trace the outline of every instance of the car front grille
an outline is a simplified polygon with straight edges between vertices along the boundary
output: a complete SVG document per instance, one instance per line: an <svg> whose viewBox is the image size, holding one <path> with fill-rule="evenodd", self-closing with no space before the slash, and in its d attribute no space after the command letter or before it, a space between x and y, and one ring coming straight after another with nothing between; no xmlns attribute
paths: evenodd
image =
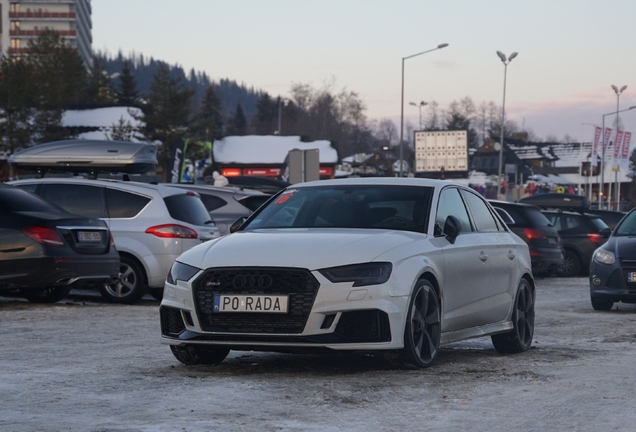
<svg viewBox="0 0 636 432"><path fill-rule="evenodd" d="M622 270L617 276L621 279L617 283L607 284L608 287L613 288L627 289L631 293L636 293L636 282L628 282L628 274L631 272L636 272L636 258L621 258L621 266ZM619 272L615 271L610 277L614 283L614 274Z"/></svg>
<svg viewBox="0 0 636 432"><path fill-rule="evenodd" d="M302 333L320 285L309 270L293 268L273 268L251 267L249 268L209 268L192 284L197 314L202 330L210 332L224 332L268 334L285 333ZM287 314L242 312L231 312L217 313L213 312L215 295L226 295L224 294L289 295L288 310ZM245 281L257 281L264 278L272 282L261 288L257 282L251 283Z"/></svg>

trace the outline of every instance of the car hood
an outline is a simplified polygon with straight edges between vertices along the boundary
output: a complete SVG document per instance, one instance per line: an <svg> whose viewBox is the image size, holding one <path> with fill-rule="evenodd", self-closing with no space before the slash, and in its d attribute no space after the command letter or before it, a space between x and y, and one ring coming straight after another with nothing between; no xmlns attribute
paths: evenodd
<svg viewBox="0 0 636 432"><path fill-rule="evenodd" d="M402 231L355 229L348 230L323 228L315 229L276 229L238 232L200 245L182 254L178 261L200 268L248 266L268 266L301 267L311 270L353 263L369 262L393 248L425 238L424 234Z"/></svg>
<svg viewBox="0 0 636 432"><path fill-rule="evenodd" d="M608 242L605 247L609 250L615 253L617 257L626 258L636 258L636 236L620 236L616 237L612 237Z"/></svg>

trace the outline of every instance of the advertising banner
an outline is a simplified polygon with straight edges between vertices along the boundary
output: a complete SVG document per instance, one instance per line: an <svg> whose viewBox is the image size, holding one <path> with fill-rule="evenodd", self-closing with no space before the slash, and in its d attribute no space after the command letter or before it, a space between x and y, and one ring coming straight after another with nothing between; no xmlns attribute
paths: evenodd
<svg viewBox="0 0 636 432"><path fill-rule="evenodd" d="M621 155L621 151L624 132L619 130L618 130L616 134L615 140L614 143L614 148L613 161L612 166L614 169L618 167L619 163L619 159Z"/></svg>
<svg viewBox="0 0 636 432"><path fill-rule="evenodd" d="M594 142L593 140L592 162L592 166L595 167L598 165L598 151L599 143L601 135L602 128L597 126L595 127Z"/></svg>
<svg viewBox="0 0 636 432"><path fill-rule="evenodd" d="M629 161L629 152L631 137L631 132L625 132L623 139L622 153L621 160L621 169L626 170L628 169Z"/></svg>
<svg viewBox="0 0 636 432"><path fill-rule="evenodd" d="M605 155L607 151L607 147L608 147L612 131L612 128L605 128L604 135L603 147L603 151L602 154Z"/></svg>

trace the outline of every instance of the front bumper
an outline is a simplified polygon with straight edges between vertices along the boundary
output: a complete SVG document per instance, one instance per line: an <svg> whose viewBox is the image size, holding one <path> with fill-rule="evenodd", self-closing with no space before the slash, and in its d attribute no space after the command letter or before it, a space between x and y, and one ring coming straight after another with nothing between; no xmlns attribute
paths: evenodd
<svg viewBox="0 0 636 432"><path fill-rule="evenodd" d="M166 283L161 306L162 343L174 345L191 344L221 345L237 350L279 351L296 352L324 349L339 350L389 350L403 347L404 312L407 308L408 298L404 296L393 297L388 295L388 284L359 287L352 287L350 283L331 283L319 273L306 271L315 282L315 295L305 295L303 301L306 313L292 307L290 302L289 316L283 319L262 314L229 313L221 314L204 311L206 302L196 292L196 283L200 275L193 278L192 283L180 281L175 285ZM218 322L217 316L228 317Z"/></svg>
<svg viewBox="0 0 636 432"><path fill-rule="evenodd" d="M614 302L632 303L636 303L636 282L628 282L628 273L636 272L636 268L623 267L619 262L612 265L607 265L598 263L592 260L589 273L590 293L591 298L606 300Z"/></svg>

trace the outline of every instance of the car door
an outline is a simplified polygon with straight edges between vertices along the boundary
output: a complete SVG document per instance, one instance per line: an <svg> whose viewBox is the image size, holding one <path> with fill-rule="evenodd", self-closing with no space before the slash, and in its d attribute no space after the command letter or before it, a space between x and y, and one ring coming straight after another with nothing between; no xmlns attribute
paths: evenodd
<svg viewBox="0 0 636 432"><path fill-rule="evenodd" d="M467 210L458 188L454 187L447 187L441 191L436 214L434 235L439 238L443 258L441 283L443 316L442 325L442 332L458 330L482 324L481 312L475 308L475 304L479 303L490 284L488 250L484 248L483 235L474 230ZM452 243L443 236L443 228L446 218L450 215L457 217L462 223L462 231Z"/></svg>
<svg viewBox="0 0 636 432"><path fill-rule="evenodd" d="M467 190L462 190L462 194L469 210L475 229L479 234L488 257L489 269L489 283L479 295L475 305L480 312L479 320L482 324L498 322L506 318L516 292L518 275L517 270L517 244L515 238L493 214L486 202L479 195Z"/></svg>

